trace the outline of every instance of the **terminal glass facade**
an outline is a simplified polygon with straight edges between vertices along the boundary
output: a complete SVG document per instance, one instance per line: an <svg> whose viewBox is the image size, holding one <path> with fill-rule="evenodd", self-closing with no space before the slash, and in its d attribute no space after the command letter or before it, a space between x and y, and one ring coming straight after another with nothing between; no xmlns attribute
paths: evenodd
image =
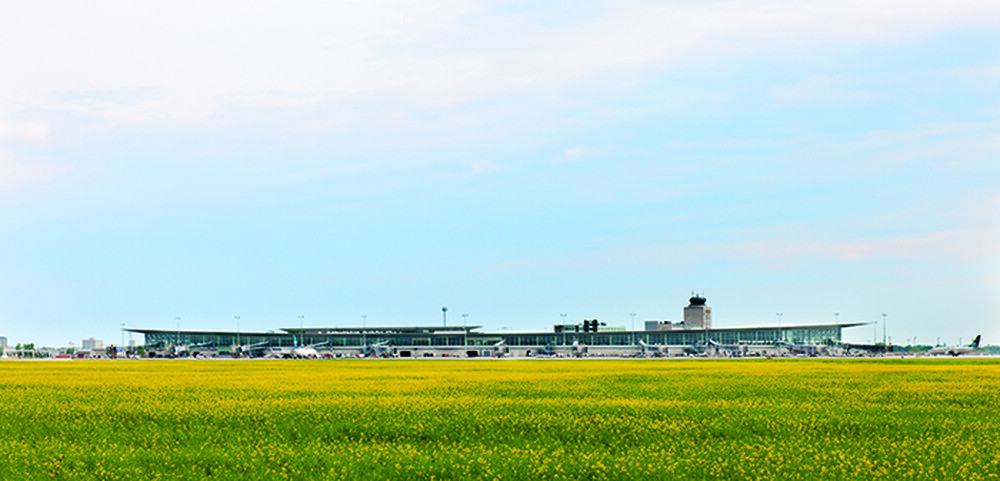
<svg viewBox="0 0 1000 481"><path fill-rule="evenodd" d="M159 347L169 345L200 345L216 347L221 352L227 352L235 345L265 344L272 347L291 347L295 345L321 345L333 348L359 348L381 342L388 342L395 346L432 347L451 347L458 346L489 347L503 340L510 347L570 346L575 342L592 346L634 346L640 341L653 345L694 345L707 342L726 344L775 344L781 342L797 344L819 344L841 340L841 329L860 324L835 324L803 326L703 329L672 329L647 331L549 332L495 333L477 332L479 325L466 328L416 327L391 328L285 329L280 332L189 331L145 329L127 329L132 332L144 334L146 347Z"/></svg>

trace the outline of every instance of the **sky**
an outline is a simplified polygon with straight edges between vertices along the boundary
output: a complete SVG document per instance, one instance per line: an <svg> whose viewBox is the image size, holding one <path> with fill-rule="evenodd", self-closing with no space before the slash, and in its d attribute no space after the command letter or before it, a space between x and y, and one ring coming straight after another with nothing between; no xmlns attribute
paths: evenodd
<svg viewBox="0 0 1000 481"><path fill-rule="evenodd" d="M693 290L705 295L719 327L878 321L880 325L846 329L845 339L865 343L884 327L894 344L969 341L980 332L986 344L1000 344L1000 1L799 0L562 2L429 0L421 1L176 2L13 2L0 17L0 334L13 343L64 346L93 336L114 344L128 338L120 328L236 329L261 331L291 327L469 324L500 331L549 331L554 324L594 318L625 328L649 320L679 320Z"/></svg>

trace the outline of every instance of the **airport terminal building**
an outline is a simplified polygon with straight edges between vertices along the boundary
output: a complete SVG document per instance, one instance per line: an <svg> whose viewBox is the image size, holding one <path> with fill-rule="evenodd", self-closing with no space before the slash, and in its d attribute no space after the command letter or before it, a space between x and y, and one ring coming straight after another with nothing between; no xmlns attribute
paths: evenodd
<svg viewBox="0 0 1000 481"><path fill-rule="evenodd" d="M393 354L399 357L422 357L441 356L464 357L488 357L498 354L498 346L502 346L504 355L518 356L579 354L583 345L590 356L617 356L635 354L640 345L659 346L663 354L682 355L712 346L726 346L730 349L739 348L745 353L779 345L820 345L841 340L842 328L858 326L863 323L721 328L712 328L711 311L703 297L693 296L684 313L684 321L678 323L647 321L642 330L628 330L606 326L595 320L585 320L581 323L556 325L551 330L532 332L481 332L481 326L332 327L283 328L279 331L257 332L156 329L130 328L126 330L144 335L147 349L170 345L183 346L212 346L220 354L229 354L238 346L256 345L287 349L299 345L317 345L330 355L358 355L366 353L368 347L377 344L392 346Z"/></svg>

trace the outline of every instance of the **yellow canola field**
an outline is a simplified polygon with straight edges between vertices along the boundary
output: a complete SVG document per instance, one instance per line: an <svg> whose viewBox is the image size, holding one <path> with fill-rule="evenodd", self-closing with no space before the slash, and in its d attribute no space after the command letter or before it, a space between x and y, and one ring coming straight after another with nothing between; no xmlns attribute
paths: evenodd
<svg viewBox="0 0 1000 481"><path fill-rule="evenodd" d="M0 367L0 479L630 479L998 479L1000 468L1000 360L965 360L531 360L141 361L3 362Z"/></svg>

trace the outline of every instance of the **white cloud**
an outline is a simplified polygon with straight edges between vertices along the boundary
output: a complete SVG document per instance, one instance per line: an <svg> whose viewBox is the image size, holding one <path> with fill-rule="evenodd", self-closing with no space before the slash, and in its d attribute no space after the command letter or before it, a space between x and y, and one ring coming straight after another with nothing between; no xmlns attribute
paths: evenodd
<svg viewBox="0 0 1000 481"><path fill-rule="evenodd" d="M801 234L796 238L769 238L699 243L661 247L631 247L543 258L520 259L490 268L515 268L557 269L588 272L607 272L636 266L659 266L664 269L676 269L687 263L702 263L720 260L760 271L775 271L814 268L817 263L842 262L862 264L874 260L878 261L891 260L924 264L937 262L954 263L996 263L1000 260L995 247L1000 238L1000 229L994 226L982 226L873 239L853 239L825 240L809 234L807 226L791 227Z"/></svg>
<svg viewBox="0 0 1000 481"><path fill-rule="evenodd" d="M0 145L6 142L23 142L37 144L44 144L50 142L50 126L48 122L37 120L0 123Z"/></svg>
<svg viewBox="0 0 1000 481"><path fill-rule="evenodd" d="M4 122L0 118L0 192L17 188L49 178L56 173L58 169L34 164L17 159L10 150L11 144L47 144L51 142L51 129L49 123L39 120L34 120L15 122Z"/></svg>
<svg viewBox="0 0 1000 481"><path fill-rule="evenodd" d="M555 160L556 163L561 163L576 162L594 155L597 149L581 146L570 148L565 150L560 157Z"/></svg>
<svg viewBox="0 0 1000 481"><path fill-rule="evenodd" d="M888 172L906 174L905 169L911 169L919 163L927 164L929 169L940 174L962 171L967 175L996 169L995 157L1000 150L1000 145L996 133L1000 125L995 122L945 122L918 126L907 130L867 132L856 141L849 143L840 142L822 146L817 140L817 152L822 152L825 157L831 159L848 159L840 163L850 175L869 175Z"/></svg>
<svg viewBox="0 0 1000 481"><path fill-rule="evenodd" d="M486 4L465 1L411 2L287 2L280 5L239 2L173 2L155 5L111 0L82 4L19 2L0 19L0 63L16 72L0 94L0 105L78 110L94 113L113 123L134 123L163 118L184 121L206 121L222 104L287 105L332 101L358 95L407 99L417 103L450 103L501 95L505 92L557 88L598 74L636 68L661 67L682 62L716 62L737 55L816 42L860 43L893 40L934 30L967 26L1000 27L1000 4L992 1L909 1L718 2L695 5L628 4L549 27L531 16L499 15ZM158 95L138 102L111 101L88 104L60 98L62 92L102 92L123 89L149 89Z"/></svg>
<svg viewBox="0 0 1000 481"><path fill-rule="evenodd" d="M59 171L53 168L35 165L17 160L0 149L0 192L11 190L23 187L27 185L47 179Z"/></svg>
<svg viewBox="0 0 1000 481"><path fill-rule="evenodd" d="M462 170L443 174L443 177L451 179L465 179L498 172L499 168L495 163L489 160L476 160L468 163L462 166Z"/></svg>
<svg viewBox="0 0 1000 481"><path fill-rule="evenodd" d="M826 105L863 102L874 99L873 94L851 87L851 79L840 77L821 76L810 78L800 83L773 88L768 95L783 105L821 104Z"/></svg>

